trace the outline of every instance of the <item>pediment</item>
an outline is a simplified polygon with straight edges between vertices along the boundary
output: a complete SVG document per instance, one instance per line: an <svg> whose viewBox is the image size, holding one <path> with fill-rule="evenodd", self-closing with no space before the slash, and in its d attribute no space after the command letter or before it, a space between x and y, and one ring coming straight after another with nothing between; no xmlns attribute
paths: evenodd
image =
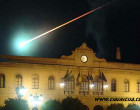
<svg viewBox="0 0 140 110"><path fill-rule="evenodd" d="M76 59L77 54L87 54L87 53L91 55L94 62L95 61L105 61L107 60L96 57L96 53L90 48L89 48L85 42L84 43L83 42L81 46L76 48L73 52L72 50L72 54L68 56L64 55L61 56L61 59L74 59L72 60Z"/></svg>

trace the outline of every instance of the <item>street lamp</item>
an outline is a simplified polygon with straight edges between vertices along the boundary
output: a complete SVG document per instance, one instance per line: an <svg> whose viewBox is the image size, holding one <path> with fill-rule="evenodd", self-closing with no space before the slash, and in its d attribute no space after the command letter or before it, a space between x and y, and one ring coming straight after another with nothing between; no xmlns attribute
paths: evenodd
<svg viewBox="0 0 140 110"><path fill-rule="evenodd" d="M65 84L64 82L61 82L60 85L61 88L63 88Z"/></svg>
<svg viewBox="0 0 140 110"><path fill-rule="evenodd" d="M95 86L94 85L93 83L89 85L91 89Z"/></svg>
<svg viewBox="0 0 140 110"><path fill-rule="evenodd" d="M43 100L43 98L42 93L40 96L34 95L30 95L29 98L30 102L33 107L33 109L31 110L38 110L37 106L41 105Z"/></svg>
<svg viewBox="0 0 140 110"><path fill-rule="evenodd" d="M27 89L23 86L19 87L17 87L16 90L16 92L18 99L22 99L20 98L22 97L27 93Z"/></svg>
<svg viewBox="0 0 140 110"><path fill-rule="evenodd" d="M105 83L104 87L106 90L107 92L108 85L106 84Z"/></svg>

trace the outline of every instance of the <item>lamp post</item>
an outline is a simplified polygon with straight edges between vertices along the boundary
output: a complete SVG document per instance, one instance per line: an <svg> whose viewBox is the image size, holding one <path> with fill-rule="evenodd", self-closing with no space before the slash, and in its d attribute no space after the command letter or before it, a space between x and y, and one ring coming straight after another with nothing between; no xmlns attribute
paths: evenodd
<svg viewBox="0 0 140 110"><path fill-rule="evenodd" d="M89 85L91 89L95 86L94 85L93 83Z"/></svg>
<svg viewBox="0 0 140 110"><path fill-rule="evenodd" d="M41 105L43 100L43 97L41 93L40 96L34 95L30 95L29 98L30 102L33 107L32 110L38 110L37 106Z"/></svg>
<svg viewBox="0 0 140 110"><path fill-rule="evenodd" d="M18 99L22 99L20 98L22 97L27 93L27 89L23 86L19 87L17 87L16 90L16 92Z"/></svg>
<svg viewBox="0 0 140 110"><path fill-rule="evenodd" d="M106 83L104 86L107 92L108 85Z"/></svg>
<svg viewBox="0 0 140 110"><path fill-rule="evenodd" d="M60 85L61 88L63 88L65 84L64 82L61 82Z"/></svg>

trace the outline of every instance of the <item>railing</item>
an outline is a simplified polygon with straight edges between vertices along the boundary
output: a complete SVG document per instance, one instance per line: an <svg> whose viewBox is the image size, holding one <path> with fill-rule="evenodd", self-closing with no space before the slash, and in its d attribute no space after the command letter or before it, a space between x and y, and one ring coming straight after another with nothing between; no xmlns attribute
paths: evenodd
<svg viewBox="0 0 140 110"><path fill-rule="evenodd" d="M93 95L103 95L103 91L96 91L98 92L93 92Z"/></svg>
<svg viewBox="0 0 140 110"><path fill-rule="evenodd" d="M79 93L79 95L85 95L83 96L88 95L89 95L89 91L80 90Z"/></svg>
<svg viewBox="0 0 140 110"><path fill-rule="evenodd" d="M66 90L65 89L64 94L74 94L74 90Z"/></svg>

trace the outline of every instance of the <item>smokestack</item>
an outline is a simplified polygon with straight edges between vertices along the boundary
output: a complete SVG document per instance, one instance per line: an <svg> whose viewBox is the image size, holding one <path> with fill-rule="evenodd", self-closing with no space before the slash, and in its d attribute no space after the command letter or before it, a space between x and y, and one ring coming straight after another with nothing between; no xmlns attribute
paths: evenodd
<svg viewBox="0 0 140 110"><path fill-rule="evenodd" d="M116 58L117 60L121 60L121 58L120 47L117 47L116 52Z"/></svg>

